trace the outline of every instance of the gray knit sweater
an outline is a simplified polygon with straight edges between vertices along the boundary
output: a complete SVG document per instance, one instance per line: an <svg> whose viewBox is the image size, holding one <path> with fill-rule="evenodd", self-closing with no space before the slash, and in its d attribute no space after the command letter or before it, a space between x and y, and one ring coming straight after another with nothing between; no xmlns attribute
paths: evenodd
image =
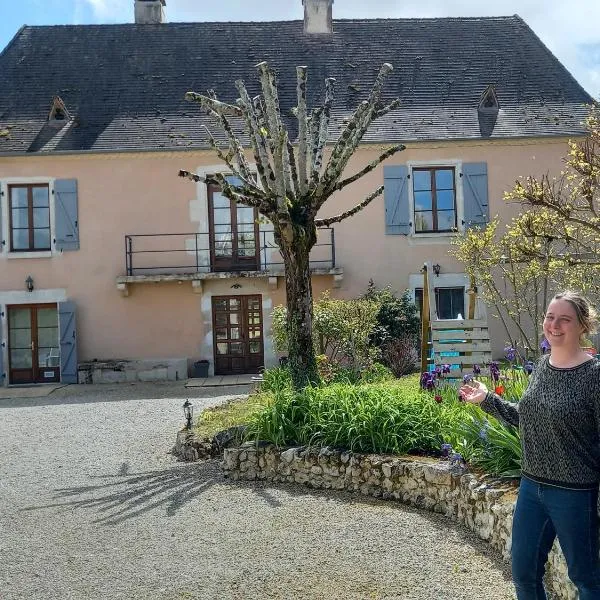
<svg viewBox="0 0 600 600"><path fill-rule="evenodd" d="M512 425L519 427L523 452L522 465L522 474L538 482L567 488L586 489L597 487L600 479L600 360L591 360L573 368L556 368L549 364L549 356L543 356L536 365L521 401L517 405L507 401L490 392L479 406L488 413Z"/></svg>

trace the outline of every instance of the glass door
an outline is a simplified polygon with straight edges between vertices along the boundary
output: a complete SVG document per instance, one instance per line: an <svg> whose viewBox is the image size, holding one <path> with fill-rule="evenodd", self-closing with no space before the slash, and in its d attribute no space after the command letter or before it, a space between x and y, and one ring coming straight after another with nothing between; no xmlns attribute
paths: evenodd
<svg viewBox="0 0 600 600"><path fill-rule="evenodd" d="M56 305L20 305L7 308L9 336L9 382L13 384L27 383L60 382L60 350L58 320L58 311Z"/></svg>

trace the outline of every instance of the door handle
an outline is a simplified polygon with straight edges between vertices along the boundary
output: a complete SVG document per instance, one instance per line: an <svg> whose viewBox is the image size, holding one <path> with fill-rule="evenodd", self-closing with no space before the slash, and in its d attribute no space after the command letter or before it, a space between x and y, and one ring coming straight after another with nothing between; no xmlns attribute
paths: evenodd
<svg viewBox="0 0 600 600"><path fill-rule="evenodd" d="M33 339L31 342L31 350L34 351L35 349L35 343Z"/></svg>

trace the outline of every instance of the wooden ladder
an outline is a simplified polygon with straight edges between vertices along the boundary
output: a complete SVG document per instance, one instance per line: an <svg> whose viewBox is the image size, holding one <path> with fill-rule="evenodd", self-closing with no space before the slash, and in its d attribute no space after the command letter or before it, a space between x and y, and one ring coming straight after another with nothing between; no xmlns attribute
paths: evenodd
<svg viewBox="0 0 600 600"><path fill-rule="evenodd" d="M475 319L476 288L471 280L467 319L440 320L437 315L435 297L431 274L432 272L431 262L425 262L423 269L424 278L421 339L421 372L428 371L431 364L435 366L450 365L451 369L448 377L461 377L468 372L472 372L474 365L479 365L483 374L489 374L489 364L492 360L491 349L487 319ZM446 355L451 352L453 356Z"/></svg>

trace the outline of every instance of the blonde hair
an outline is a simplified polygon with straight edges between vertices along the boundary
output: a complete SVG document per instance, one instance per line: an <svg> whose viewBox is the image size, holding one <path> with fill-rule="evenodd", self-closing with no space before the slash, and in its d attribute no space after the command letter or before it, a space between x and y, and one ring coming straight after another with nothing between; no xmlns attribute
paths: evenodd
<svg viewBox="0 0 600 600"><path fill-rule="evenodd" d="M598 316L597 312L588 299L582 295L574 291L566 290L555 295L552 300L564 300L570 303L574 309L579 323L584 329L582 336L595 333L598 326Z"/></svg>

